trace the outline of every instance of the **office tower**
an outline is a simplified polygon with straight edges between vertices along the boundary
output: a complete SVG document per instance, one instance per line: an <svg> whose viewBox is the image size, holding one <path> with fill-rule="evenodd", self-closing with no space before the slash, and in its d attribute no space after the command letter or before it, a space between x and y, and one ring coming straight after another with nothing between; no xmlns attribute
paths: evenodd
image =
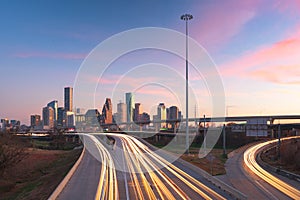
<svg viewBox="0 0 300 200"><path fill-rule="evenodd" d="M52 129L54 126L54 111L52 107L47 107L49 106L43 108L43 121L44 129Z"/></svg>
<svg viewBox="0 0 300 200"><path fill-rule="evenodd" d="M166 108L166 119L169 119L170 117L170 108Z"/></svg>
<svg viewBox="0 0 300 200"><path fill-rule="evenodd" d="M125 96L126 94L126 98L127 114L127 122L132 122L133 120L133 116L134 104L135 106L134 101L134 95L131 93L126 93Z"/></svg>
<svg viewBox="0 0 300 200"><path fill-rule="evenodd" d="M113 122L112 117L112 105L111 100L110 98L106 98L105 104L103 105L102 114L102 119L103 119L102 123L107 124L111 124Z"/></svg>
<svg viewBox="0 0 300 200"><path fill-rule="evenodd" d="M164 104L165 103L160 103L157 108L157 113L159 121L160 120L166 120L166 108Z"/></svg>
<svg viewBox="0 0 300 200"><path fill-rule="evenodd" d="M74 112L69 111L65 111L65 117L66 121L65 124L67 125L64 125L68 128L73 128L75 125L75 116Z"/></svg>
<svg viewBox="0 0 300 200"><path fill-rule="evenodd" d="M171 106L169 109L169 119L172 120L178 120L179 118L178 113L179 115L179 110L177 106ZM175 132L178 127L178 122L174 121L170 123L172 128L172 130L173 128Z"/></svg>
<svg viewBox="0 0 300 200"><path fill-rule="evenodd" d="M64 113L65 111L63 107L59 107L57 110L57 126L59 127L63 127L63 126L65 122L64 117Z"/></svg>
<svg viewBox="0 0 300 200"><path fill-rule="evenodd" d="M73 88L71 87L65 87L64 90L64 105L65 111L71 111L72 113L73 103Z"/></svg>
<svg viewBox="0 0 300 200"><path fill-rule="evenodd" d="M99 111L96 109L90 109L86 112L85 117L87 127L99 127L99 123L100 115Z"/></svg>
<svg viewBox="0 0 300 200"><path fill-rule="evenodd" d="M157 120L166 120L166 108L164 104L165 103L160 103L157 108ZM166 127L166 123L164 122L165 123L160 123L159 128Z"/></svg>
<svg viewBox="0 0 300 200"><path fill-rule="evenodd" d="M50 102L46 105L49 107L52 107L54 111L54 118L55 126L57 121L57 116L58 112L57 114L58 110L57 112L58 108L58 101L56 100L54 100Z"/></svg>
<svg viewBox="0 0 300 200"><path fill-rule="evenodd" d="M34 129L38 129L36 128L40 127L41 123L41 116L39 115L31 115L30 118L31 123L31 127Z"/></svg>
<svg viewBox="0 0 300 200"><path fill-rule="evenodd" d="M177 120L179 118L178 113L179 111L177 106L171 106L169 109L169 119L173 120Z"/></svg>
<svg viewBox="0 0 300 200"><path fill-rule="evenodd" d="M124 123L122 122L126 122L127 118L127 112L126 105L125 103L121 103L121 102L117 104L117 117L116 121L119 122Z"/></svg>
<svg viewBox="0 0 300 200"><path fill-rule="evenodd" d="M134 121L137 122L141 120L142 108L140 103L135 103L134 116Z"/></svg>

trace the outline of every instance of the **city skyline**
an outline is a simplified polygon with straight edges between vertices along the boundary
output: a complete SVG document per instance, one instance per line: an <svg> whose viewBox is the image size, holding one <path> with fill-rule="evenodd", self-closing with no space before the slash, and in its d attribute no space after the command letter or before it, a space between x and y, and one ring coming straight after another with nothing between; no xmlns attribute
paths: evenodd
<svg viewBox="0 0 300 200"><path fill-rule="evenodd" d="M42 112L39 110L55 97L59 102L63 102L63 97L59 88L73 85L77 72L86 55L98 44L114 34L133 28L152 26L168 28L184 33L184 25L179 18L183 13L191 13L196 18L190 22L190 35L207 50L217 66L224 85L228 115L298 114L300 109L298 101L300 97L299 70L300 37L299 2L290 0L286 1L252 1L228 1L224 2L216 1L204 2L194 1L136 2L128 5L121 1L84 4L77 2L72 3L60 2L46 2L42 4L29 2L16 4L8 2L2 4L1 21L4 28L0 35L2 53L0 61L1 71L4 75L1 79L2 90L0 110L0 118L18 119L29 125L30 120L28 116ZM148 51L143 51L130 54L125 58L121 58L112 64L112 68L101 81L105 87L100 89L104 92L113 87L112 82L118 81L124 72L131 67L140 65L154 60L175 68L184 75L184 62L167 54ZM155 110L155 105L163 99L171 99L166 104L182 106L165 89L153 86L137 90L136 98L139 102L143 102L143 109ZM197 104L199 114L205 113L209 115L209 91L205 90L205 83L191 73L191 85L201 85L194 93L201 98ZM113 98L109 95L104 95L99 92L96 97L96 102L104 102L106 97L111 97L115 107L120 98ZM159 74L153 74L152 79L167 78ZM103 19L112 12L114 12L109 21ZM131 83L136 80L127 77L126 83ZM193 113L195 103L190 106L189 113ZM165 10L172 10L167 16ZM100 103L96 105L100 109L102 105ZM148 9L155 5L156 9ZM97 80L98 76L90 79Z"/></svg>
<svg viewBox="0 0 300 200"><path fill-rule="evenodd" d="M134 98L135 94L129 92L124 94L124 103L120 99L119 103L114 106L112 104L112 99L107 97L104 103L102 108L102 112L98 111L101 110L101 106L93 108L84 108L70 107L70 105L73 105L73 88L68 86L64 88L64 96L65 98L63 104L67 107L60 107L57 100L53 100L49 102L46 106L42 107L40 113L34 113L30 114L29 119L29 123L25 123L21 121L22 124L35 128L35 127L39 130L43 129L46 125L47 129L52 129L57 126L65 126L63 120L67 120L67 115L82 115L87 113L91 110L97 110L103 118L99 119L99 123L107 124L113 123L113 120L117 120L117 123L121 122L135 122L143 119L142 115L149 115L149 120L158 117L156 120L178 119L178 113L180 110L177 106L173 105L167 108L165 104L161 102L157 103L157 113L150 113L141 108L143 104L139 102L135 103ZM130 115L127 111L127 108L132 106L129 105L131 104L135 105L132 108L132 112ZM5 117L0 118L15 121L20 119L12 119ZM164 114L162 114L160 108L162 105L164 108ZM173 108L177 110L177 114L174 114ZM170 110L170 115L167 114L169 108ZM119 117L120 114L125 116ZM85 113L81 111L86 111ZM63 119L65 115L65 119ZM48 124L51 123L51 125Z"/></svg>

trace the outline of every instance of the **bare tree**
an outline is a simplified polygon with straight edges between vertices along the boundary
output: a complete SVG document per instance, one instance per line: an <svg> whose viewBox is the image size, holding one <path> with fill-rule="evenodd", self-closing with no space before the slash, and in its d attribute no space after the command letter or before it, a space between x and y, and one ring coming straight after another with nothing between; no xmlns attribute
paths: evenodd
<svg viewBox="0 0 300 200"><path fill-rule="evenodd" d="M24 144L15 136L5 133L0 133L0 177L4 175L5 170L21 161L26 155L25 151L24 150Z"/></svg>

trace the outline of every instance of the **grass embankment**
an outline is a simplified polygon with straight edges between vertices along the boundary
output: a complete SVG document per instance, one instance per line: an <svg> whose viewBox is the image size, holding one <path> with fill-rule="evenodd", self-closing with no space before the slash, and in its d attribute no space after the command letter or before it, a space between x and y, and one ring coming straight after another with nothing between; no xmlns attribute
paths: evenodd
<svg viewBox="0 0 300 200"><path fill-rule="evenodd" d="M180 157L184 160L204 170L210 174L214 175L221 175L226 174L225 167L225 163L227 159L227 155L223 155L223 150L221 149L216 148L212 149L206 157L202 158L199 157L199 148L191 147L189 151L189 154L184 154ZM228 153L232 151L232 149L227 150L227 154Z"/></svg>
<svg viewBox="0 0 300 200"><path fill-rule="evenodd" d="M34 148L30 148L26 147L24 149L25 155L23 159L19 162L7 168L0 179L0 199L8 199L6 200L15 199L47 199L71 168L78 158L82 150L49 150ZM39 145L48 146L50 145L51 141L47 142L47 141L40 142L39 140Z"/></svg>
<svg viewBox="0 0 300 200"><path fill-rule="evenodd" d="M221 175L226 174L225 167L225 163L227 159L227 155L223 155L223 149L220 147L216 147L212 149L206 157L202 158L199 157L200 144L194 144L194 143L190 146L189 150L189 154L184 154L180 155L180 158L204 170L210 174L215 175ZM153 143L151 144L155 146L158 148L163 148L168 151L175 154L178 154L178 147L164 147L166 146L158 143ZM227 154L231 152L234 148L231 148L226 150ZM182 147L181 149L181 150L185 147Z"/></svg>

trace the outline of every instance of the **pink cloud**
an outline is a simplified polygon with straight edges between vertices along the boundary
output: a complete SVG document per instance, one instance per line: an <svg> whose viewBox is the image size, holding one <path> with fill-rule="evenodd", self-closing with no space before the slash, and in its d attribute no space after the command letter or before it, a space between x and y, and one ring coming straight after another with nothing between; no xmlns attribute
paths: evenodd
<svg viewBox="0 0 300 200"><path fill-rule="evenodd" d="M286 84L297 84L300 77L300 26L294 34L278 42L271 45L262 47L255 50L256 51L249 52L242 56L228 63L220 66L222 76L235 76L248 77L275 83Z"/></svg>
<svg viewBox="0 0 300 200"><path fill-rule="evenodd" d="M20 52L22 53L17 53L13 55L14 57L21 58L31 58L38 57L45 58L62 59L84 59L87 55L88 54L80 53L59 53L41 52Z"/></svg>
<svg viewBox="0 0 300 200"><path fill-rule="evenodd" d="M299 84L300 82L299 80L298 82L300 75L300 63L297 67L297 65L287 66L289 65L283 66L271 66L273 67L268 66L262 69L260 69L250 72L252 73L248 74L254 78L263 80L279 84Z"/></svg>
<svg viewBox="0 0 300 200"><path fill-rule="evenodd" d="M286 1L276 0L278 1L274 1L272 8L282 13L287 13L292 16L298 15L298 14L300 7L300 1L298 0L284 0Z"/></svg>
<svg viewBox="0 0 300 200"><path fill-rule="evenodd" d="M256 11L259 6L261 2L257 0L247 1L222 1L217 4L209 4L207 8L203 9L199 9L198 12L201 12L201 18L197 19L198 23L196 22L196 30L197 34L196 39L202 44L206 47L214 47L222 45L227 42L234 36L240 32L244 25L256 16Z"/></svg>

